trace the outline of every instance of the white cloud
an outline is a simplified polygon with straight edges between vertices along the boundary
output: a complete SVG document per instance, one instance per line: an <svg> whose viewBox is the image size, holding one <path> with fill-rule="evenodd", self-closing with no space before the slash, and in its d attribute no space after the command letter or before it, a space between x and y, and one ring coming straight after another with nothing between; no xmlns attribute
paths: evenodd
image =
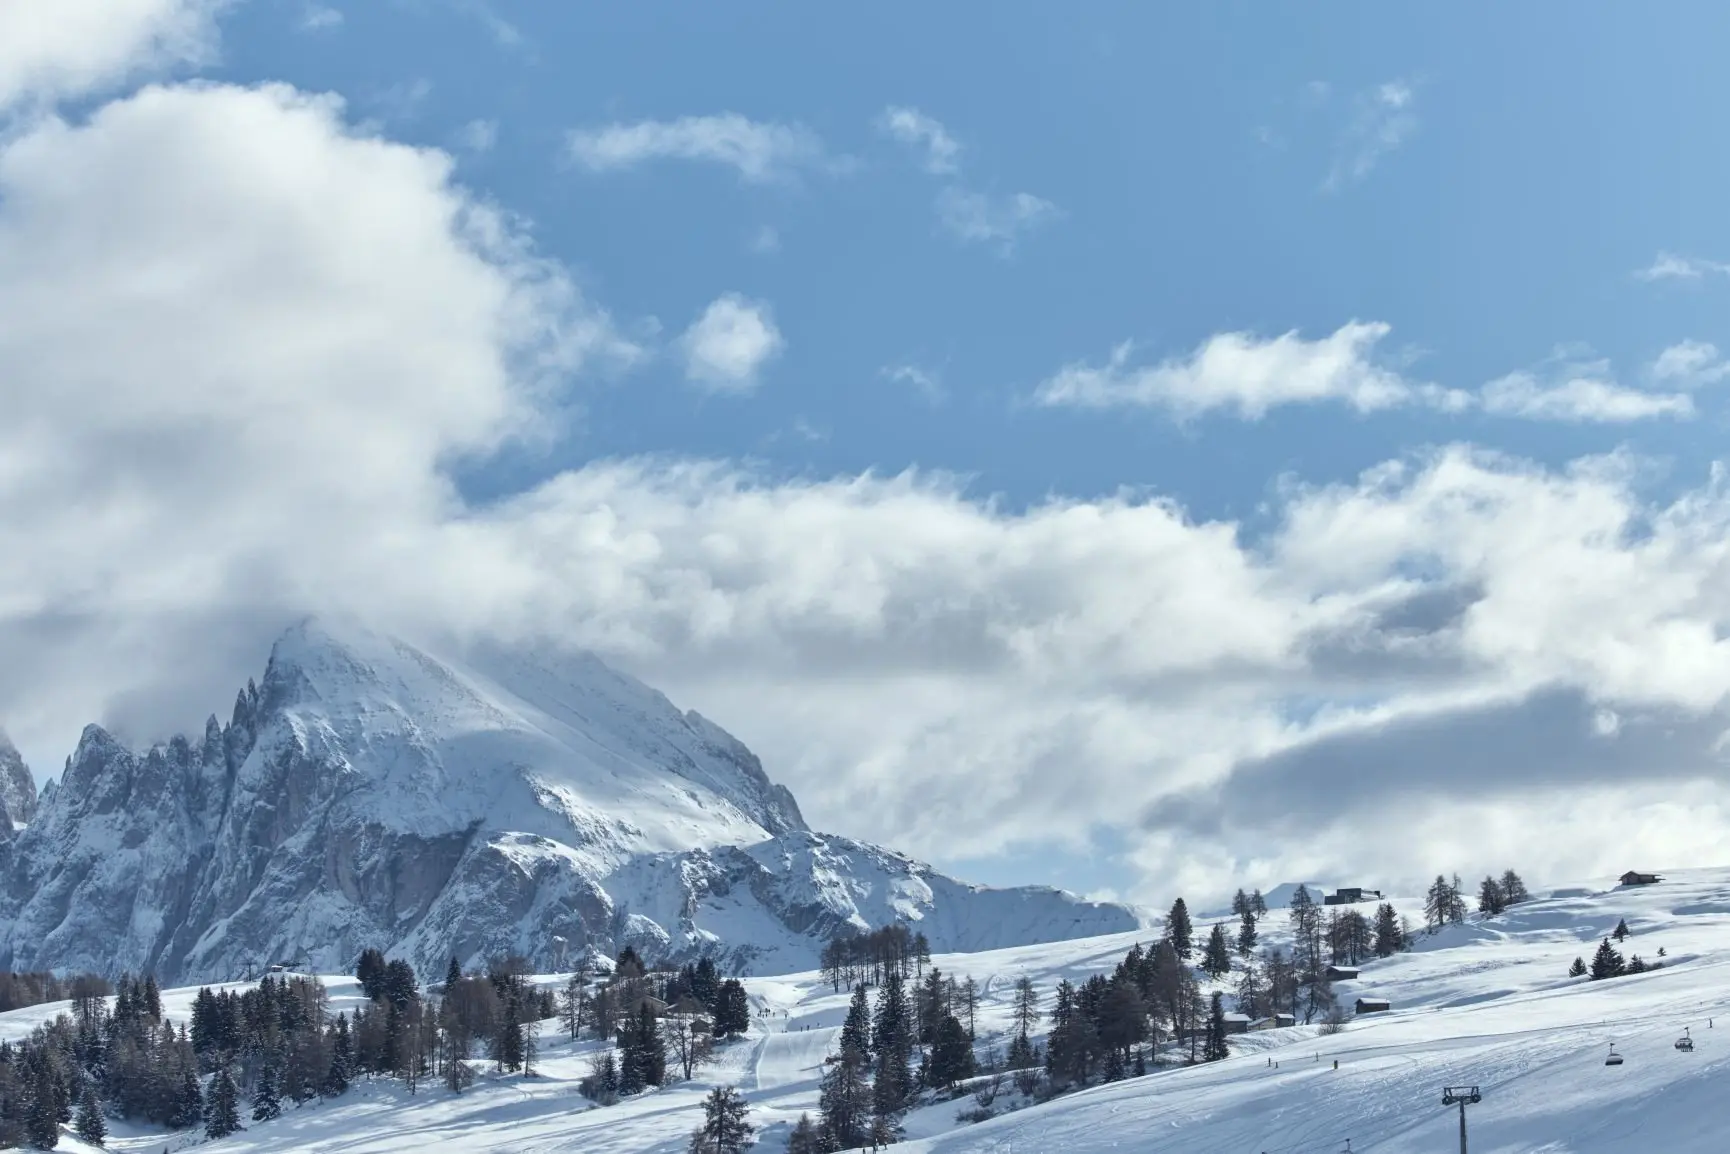
<svg viewBox="0 0 1730 1154"><path fill-rule="evenodd" d="M309 32L327 31L341 26L344 22L344 15L339 9L310 0L305 5L298 25L301 30Z"/></svg>
<svg viewBox="0 0 1730 1154"><path fill-rule="evenodd" d="M748 244L750 251L759 254L767 254L778 252L781 246L780 236L776 229L768 225L762 225L752 234Z"/></svg>
<svg viewBox="0 0 1730 1154"><path fill-rule="evenodd" d="M1730 263L1719 262L1661 251L1650 266L1636 271L1635 276L1640 280L1653 281L1672 279L1699 280L1709 274L1730 274Z"/></svg>
<svg viewBox="0 0 1730 1154"><path fill-rule="evenodd" d="M1650 376L1657 382L1689 388L1717 383L1730 375L1730 363L1725 360L1716 346L1708 342L1685 340L1663 350L1651 365Z"/></svg>
<svg viewBox="0 0 1730 1154"><path fill-rule="evenodd" d="M1460 409L1470 403L1466 394L1408 382L1396 371L1376 363L1375 349L1391 330L1385 323L1352 321L1325 337L1309 341L1293 330L1267 340L1245 332L1216 334L1189 355L1144 367L1131 367L1132 344L1119 344L1103 367L1074 362L1040 385L1035 398L1042 405L1088 408L1162 407L1183 418L1222 408L1248 419L1258 419L1276 406L1339 400L1362 413L1421 402L1445 409Z"/></svg>
<svg viewBox="0 0 1730 1154"><path fill-rule="evenodd" d="M451 476L560 420L569 372L634 356L601 312L500 217L452 183L451 158L354 131L338 103L279 88L152 88L74 122L36 121L0 142L0 373L8 388L0 456L0 712L39 766L54 765L92 718L140 739L203 723L259 665L267 638L301 611L350 612L413 636L529 638L593 647L740 734L822 825L948 859L1116 828L1138 845L1120 888L1149 901L1328 871L1401 879L1519 865L1533 880L1620 867L1620 854L1684 863L1722 852L1730 805L1715 744L1730 722L1730 485L1719 475L1667 502L1641 496L1638 461L1610 456L1552 470L1459 447L1381 466L1346 484L1281 489L1266 537L1140 493L1018 506L934 475L767 478L735 464L658 458L592 461L497 502L466 503ZM1360 367L1323 371L1303 346L1281 354L1353 404L1375 396ZM1229 407L1272 405L1287 385L1224 392ZM1214 379L1216 362L1201 354L1176 363L1190 385ZM1349 362L1382 337L1349 333L1339 341ZM1571 798L1567 825L1553 823L1556 784ZM1619 718L1614 741L1599 736L1604 710Z"/></svg>
<svg viewBox="0 0 1730 1154"><path fill-rule="evenodd" d="M971 243L993 243L1006 252L1011 250L1022 234L1061 217L1061 210L1049 201L1025 192L1000 197L949 186L940 193L936 205L940 221L945 229L958 240Z"/></svg>
<svg viewBox="0 0 1730 1154"><path fill-rule="evenodd" d="M888 366L881 370L881 374L889 380L910 385L927 403L940 403L945 397L941 371L908 363Z"/></svg>
<svg viewBox="0 0 1730 1154"><path fill-rule="evenodd" d="M1384 156L1400 147L1417 131L1418 121L1413 109L1416 93L1413 84L1406 80L1393 80L1356 96L1354 116L1337 143L1334 162L1323 184L1324 191L1336 191L1369 175Z"/></svg>
<svg viewBox="0 0 1730 1154"><path fill-rule="evenodd" d="M955 174L958 170L959 144L949 134L941 123L914 108L901 106L890 106L884 110L877 120L878 129L901 143L924 152L923 165L927 172L938 175Z"/></svg>
<svg viewBox="0 0 1730 1154"><path fill-rule="evenodd" d="M459 129L456 135L457 146L471 153L488 153L496 146L498 135L498 124L497 120L475 119L468 122Z"/></svg>
<svg viewBox="0 0 1730 1154"><path fill-rule="evenodd" d="M70 98L103 89L139 73L209 58L215 46L214 19L227 0L11 0L0 4L0 112L25 101Z"/></svg>
<svg viewBox="0 0 1730 1154"><path fill-rule="evenodd" d="M385 117L394 121L406 121L416 119L433 92L433 83L425 77L396 83L380 91L374 96L373 101L382 111Z"/></svg>
<svg viewBox="0 0 1730 1154"><path fill-rule="evenodd" d="M774 322L772 311L766 303L749 300L736 293L727 293L713 301L678 340L685 362L687 378L711 392L733 394L751 393L758 386L760 370L783 351L785 342Z"/></svg>
<svg viewBox="0 0 1730 1154"><path fill-rule="evenodd" d="M1615 381L1606 362L1564 363L1539 372L1520 370L1487 383L1480 392L1483 409L1493 415L1576 423L1623 423L1664 417L1689 418L1696 414L1692 398L1685 393L1652 392L1623 386Z"/></svg>
<svg viewBox="0 0 1730 1154"><path fill-rule="evenodd" d="M567 155L573 163L597 173L620 171L653 161L674 160L714 163L734 168L747 182L762 183L786 178L799 169L819 165L825 160L820 139L802 125L752 121L734 112L717 115L684 117L673 121L645 121L572 131L567 138Z"/></svg>

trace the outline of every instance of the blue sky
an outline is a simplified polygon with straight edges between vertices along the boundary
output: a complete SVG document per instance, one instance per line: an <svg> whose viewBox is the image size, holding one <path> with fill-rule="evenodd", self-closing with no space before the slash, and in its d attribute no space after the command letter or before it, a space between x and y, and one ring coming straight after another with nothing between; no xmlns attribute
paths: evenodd
<svg viewBox="0 0 1730 1154"><path fill-rule="evenodd" d="M477 494L510 491L528 477L595 456L667 451L758 459L789 474L952 469L1013 502L1150 485L1203 516L1251 517L1278 473L1335 481L1412 447L1467 438L1553 463L1636 439L1697 475L1722 432L1718 405L1693 422L1552 422L1407 410L1358 415L1336 404L1288 406L1251 422L1220 414L1180 423L1161 412L1042 412L1025 404L1041 382L1069 362L1102 363L1125 340L1143 363L1185 354L1218 331L1325 336L1353 318L1392 326L1380 352L1427 380L1465 390L1582 345L1630 384L1661 350L1683 339L1722 340L1723 275L1650 284L1634 276L1660 253L1727 254L1724 163L1710 147L1727 12L1704 4L1658 14L1587 5L1562 22L1537 7L1428 18L1357 3L1317 10L1223 3L1189 11L1140 4L945 6L885 4L852 21L805 5L405 3L253 3L225 21L220 78L338 92L395 138L456 151L460 180L530 220L540 248L570 265L624 324L654 319L675 334L725 291L768 303L786 345L748 396L720 397L689 386L669 359L582 396L582 427L543 460L517 460L469 478ZM822 155L753 182L724 163L664 159L597 174L569 161L570 131L725 114L806 130ZM1026 192L1056 207L1007 243L960 240L944 228L933 202L950 185L998 199ZM877 124L889 107L918 109L957 142L953 174L935 175ZM497 138L481 153L458 143L477 120ZM1378 97L1392 85L1408 95L1397 111Z"/></svg>
<svg viewBox="0 0 1730 1154"><path fill-rule="evenodd" d="M823 827L889 843L983 881L1042 880L1151 901L1333 874L1370 885L1517 866L1530 878L1717 863L1730 825L1730 493L1717 472L1730 378L1730 172L1716 147L1728 13L1720 5L1402 8L1379 5L875 5L863 17L798 3L587 5L461 0L73 0L0 12L0 368L21 419L0 425L0 712L40 773L96 718L140 745L192 727L259 668L272 635L305 611L349 613L416 639L549 641L591 648L737 732Z"/></svg>

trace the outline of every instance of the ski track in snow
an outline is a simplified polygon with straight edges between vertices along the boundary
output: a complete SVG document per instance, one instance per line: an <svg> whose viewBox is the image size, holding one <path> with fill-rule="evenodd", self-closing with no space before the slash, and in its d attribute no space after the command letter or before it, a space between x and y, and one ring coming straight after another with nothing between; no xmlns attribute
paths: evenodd
<svg viewBox="0 0 1730 1154"><path fill-rule="evenodd" d="M1333 1154L1346 1145L1363 1154L1413 1154L1455 1148L1458 1110L1440 1104L1443 1085L1478 1085L1484 1100L1467 1108L1472 1150L1499 1154L1720 1154L1730 1147L1730 927L1729 869L1679 872L1650 888L1578 887L1424 939L1413 952L1364 964L1361 980L1336 986L1343 1003L1371 993L1391 1000L1394 1012L1354 1021L1337 1036L1303 1026L1233 1038L1233 1058L1204 1066L1168 1069L1014 1110L975 1126L956 1122L969 1097L923 1106L906 1117L906 1154L1032 1154L1107 1151ZM430 1083L412 1097L393 1082L361 1082L342 1100L286 1111L282 1118L218 1143L115 1125L108 1150L145 1152L196 1146L209 1152L400 1154L436 1150L518 1153L672 1154L686 1149L703 1095L715 1085L737 1085L750 1101L765 1154L783 1149L787 1131L802 1111L815 1115L824 1059L835 1047L848 999L809 973L748 979L754 1030L726 1047L695 1078L608 1108L594 1108L575 1093L598 1044L560 1040L554 1021L544 1024L541 1070L536 1078L486 1076L459 1098ZM1005 1047L1015 979L1031 976L1049 1003L1052 984L1109 971L1141 933L935 957L945 974L972 975L981 986L980 1043ZM1651 961L1666 947L1663 970L1596 983L1564 977L1574 956L1587 956L1621 917L1635 934L1621 948ZM65 1008L62 1003L0 1015L0 1038L18 1038ZM326 978L334 1011L361 997L351 978ZM1283 909L1264 920L1264 943L1287 945ZM169 1016L184 1020L196 990L165 992ZM1672 1047L1686 1026L1697 1043L1692 1055ZM1604 1066L1611 1041L1627 1062ZM61 1150L93 1151L68 1135ZM1394 898L1397 907L1414 912L1422 903Z"/></svg>

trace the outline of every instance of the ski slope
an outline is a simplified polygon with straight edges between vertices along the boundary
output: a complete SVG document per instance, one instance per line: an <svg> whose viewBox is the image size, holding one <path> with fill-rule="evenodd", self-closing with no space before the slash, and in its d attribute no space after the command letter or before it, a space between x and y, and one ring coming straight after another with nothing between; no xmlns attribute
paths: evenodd
<svg viewBox="0 0 1730 1154"><path fill-rule="evenodd" d="M1455 1149L1459 1116L1440 1102L1444 1085L1478 1085L1484 1100L1468 1108L1472 1150L1497 1154L1708 1154L1730 1145L1730 874L1724 869L1678 872L1656 886L1623 890L1608 882L1549 891L1500 917L1448 929L1395 958L1367 963L1359 980L1337 986L1343 1003L1371 994L1391 1000L1393 1012L1355 1020L1331 1038L1304 1026L1233 1038L1231 1059L1096 1087L969 1125L955 1119L972 1098L923 1106L906 1117L907 1154L1035 1154L1046 1151L1242 1151L1248 1154L1329 1154L1344 1149L1390 1154ZM222 1142L116 1130L108 1149L148 1151L197 1145L213 1154L241 1152L576 1151L641 1154L683 1151L708 1088L734 1084L749 1098L765 1152L783 1149L787 1130L802 1111L816 1112L818 1084L846 1009L847 993L830 991L813 973L750 980L754 1032L726 1049L694 1079L602 1110L576 1094L597 1044L560 1042L553 1022L546 1023L539 1077L486 1077L460 1098L429 1085L413 1098L392 1082L361 1083L345 1098L296 1110ZM1003 1047L1015 979L1028 975L1047 995L1054 982L1109 971L1139 935L1127 934L933 959L947 973L973 976L982 990L981 1044ZM1620 918L1634 933L1621 949L1652 961L1665 948L1661 970L1596 983L1565 977L1569 962L1590 953ZM0 1037L18 1037L63 1007L41 1007L0 1016ZM333 1007L359 997L351 980L331 977ZM194 991L170 991L164 1001L171 1015L184 1015ZM1278 909L1263 924L1276 944L1285 932ZM1686 1027L1697 1043L1691 1054L1672 1046ZM1612 1041L1626 1063L1604 1065ZM1415 913L1420 903L1394 898L1396 906ZM69 1136L61 1149L84 1150Z"/></svg>

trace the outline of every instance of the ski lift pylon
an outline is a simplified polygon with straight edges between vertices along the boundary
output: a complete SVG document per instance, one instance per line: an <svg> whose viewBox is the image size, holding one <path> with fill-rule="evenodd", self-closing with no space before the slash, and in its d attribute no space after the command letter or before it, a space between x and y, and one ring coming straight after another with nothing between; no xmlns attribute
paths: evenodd
<svg viewBox="0 0 1730 1154"><path fill-rule="evenodd" d="M1677 1050L1685 1052L1692 1052L1694 1049L1694 1044L1691 1037L1690 1029L1685 1027L1684 1035L1675 1041L1674 1045Z"/></svg>
<svg viewBox="0 0 1730 1154"><path fill-rule="evenodd" d="M1610 1046L1610 1051L1605 1061L1605 1066L1618 1066L1624 1063L1623 1057L1616 1053L1613 1042Z"/></svg>

